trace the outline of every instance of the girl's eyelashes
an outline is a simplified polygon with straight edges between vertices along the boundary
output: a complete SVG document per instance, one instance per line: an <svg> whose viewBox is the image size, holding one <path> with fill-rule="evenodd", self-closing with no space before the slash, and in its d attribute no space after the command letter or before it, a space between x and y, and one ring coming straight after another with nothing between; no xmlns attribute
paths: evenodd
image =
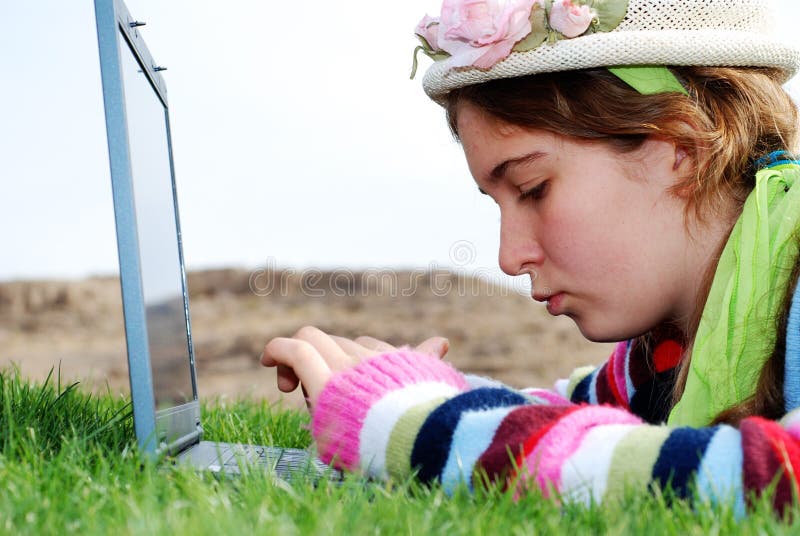
<svg viewBox="0 0 800 536"><path fill-rule="evenodd" d="M543 198L547 187L548 181L543 181L534 187L525 191L522 191L518 197L518 201L535 200L533 201L539 200Z"/></svg>

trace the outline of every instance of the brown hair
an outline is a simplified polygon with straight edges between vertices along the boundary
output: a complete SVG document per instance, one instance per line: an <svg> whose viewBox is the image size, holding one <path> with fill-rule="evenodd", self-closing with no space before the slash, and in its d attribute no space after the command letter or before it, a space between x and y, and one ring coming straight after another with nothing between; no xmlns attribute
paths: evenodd
<svg viewBox="0 0 800 536"><path fill-rule="evenodd" d="M447 97L445 105L449 126L457 139L459 103L468 102L505 123L528 129L540 129L585 140L605 143L622 154L635 151L651 136L670 140L687 151L694 164L693 172L672 188L672 193L687 197L687 216L692 209L698 221L721 216L719 208L733 205L737 215L754 184L754 160L773 151L795 149L798 142L798 109L778 81L780 72L768 68L676 67L674 71L689 92L689 97L676 93L641 95L605 69L582 70L496 80L454 90ZM734 422L752 413L772 417L782 414L783 350L781 340L764 368L754 397L720 414L716 420ZM723 244L719 245L716 259L711 263L693 315L682 328L688 344L678 372L673 401L679 400L685 386L691 348ZM780 336L782 317L777 328Z"/></svg>

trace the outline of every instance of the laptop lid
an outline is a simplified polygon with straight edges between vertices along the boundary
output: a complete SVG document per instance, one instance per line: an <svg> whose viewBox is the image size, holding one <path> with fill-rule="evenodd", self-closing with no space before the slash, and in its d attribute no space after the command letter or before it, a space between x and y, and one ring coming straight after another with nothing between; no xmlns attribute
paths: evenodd
<svg viewBox="0 0 800 536"><path fill-rule="evenodd" d="M95 0L95 8L110 164L131 391L136 436L141 449L148 453L176 452L200 440L202 435L191 334L187 290L174 177L166 87L139 31L141 24L131 16L122 0Z"/></svg>

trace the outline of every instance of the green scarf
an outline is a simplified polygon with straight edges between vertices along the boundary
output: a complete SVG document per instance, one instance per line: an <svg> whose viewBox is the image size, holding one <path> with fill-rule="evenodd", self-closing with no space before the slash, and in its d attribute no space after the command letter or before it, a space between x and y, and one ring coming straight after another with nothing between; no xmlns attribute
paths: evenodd
<svg viewBox="0 0 800 536"><path fill-rule="evenodd" d="M798 258L798 233L800 229L800 187L792 188L793 183L800 179L800 166L792 163L783 163L757 172L755 187L747 199L722 253L702 315L692 351L685 391L682 397L672 410L667 421L671 425L704 426L710 424L716 415L753 395L760 372L773 350L776 340L776 319L780 312L791 273Z"/></svg>

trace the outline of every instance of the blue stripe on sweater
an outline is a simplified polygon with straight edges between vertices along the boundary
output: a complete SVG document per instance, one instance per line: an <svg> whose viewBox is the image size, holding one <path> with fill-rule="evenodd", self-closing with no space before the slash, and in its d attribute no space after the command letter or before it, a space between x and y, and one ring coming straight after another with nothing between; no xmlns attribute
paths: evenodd
<svg viewBox="0 0 800 536"><path fill-rule="evenodd" d="M738 429L725 425L720 427L709 443L698 470L697 475L697 491L699 499L708 501L712 504L732 504L736 518L741 519L745 514L745 505L743 489L743 451L741 443L741 434Z"/></svg>
<svg viewBox="0 0 800 536"><path fill-rule="evenodd" d="M635 387L633 383L632 379L630 375L630 363L631 353L633 345L633 339L629 339L626 343L626 348L624 360L624 370L627 396L628 404L629 405L635 393Z"/></svg>
<svg viewBox="0 0 800 536"><path fill-rule="evenodd" d="M499 388L481 388L469 391L450 399L438 407L427 417L416 438L411 456L411 467L419 469L418 477L423 482L428 483L440 477L449 456L454 432L464 412L523 405L527 403L525 396L510 390Z"/></svg>
<svg viewBox="0 0 800 536"><path fill-rule="evenodd" d="M788 412L800 406L800 284L796 284L795 290L792 299L786 331L786 335L784 389L785 411Z"/></svg>
<svg viewBox="0 0 800 536"><path fill-rule="evenodd" d="M677 497L686 498L689 494L689 485L691 477L696 471L709 444L718 427L703 428L697 429L685 427L674 429L660 449L659 456L653 468L652 479L663 489L669 484Z"/></svg>
<svg viewBox="0 0 800 536"><path fill-rule="evenodd" d="M448 494L452 494L457 486L463 483L472 491L472 476L475 464L483 453L491 444L498 428L503 420L515 407L505 407L488 410L474 411L464 411L453 434L450 452L441 476L443 487Z"/></svg>
<svg viewBox="0 0 800 536"><path fill-rule="evenodd" d="M593 379L593 376L597 374L598 370L597 369L582 379L576 386L573 391L570 401L574 403L589 402L589 389Z"/></svg>
<svg viewBox="0 0 800 536"><path fill-rule="evenodd" d="M587 391L588 397L588 403L594 405L598 405L597 387L597 383L600 373L604 368L604 366L601 366L591 373L591 380ZM608 365L605 366L606 370Z"/></svg>

